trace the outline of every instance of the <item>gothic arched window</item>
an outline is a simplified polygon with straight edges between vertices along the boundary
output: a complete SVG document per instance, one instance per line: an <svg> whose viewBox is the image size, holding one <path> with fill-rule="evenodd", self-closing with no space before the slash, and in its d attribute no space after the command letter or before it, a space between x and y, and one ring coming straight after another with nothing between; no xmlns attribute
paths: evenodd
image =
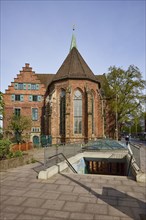
<svg viewBox="0 0 146 220"><path fill-rule="evenodd" d="M91 100L91 106L92 120L92 134L94 134L94 95L92 93Z"/></svg>
<svg viewBox="0 0 146 220"><path fill-rule="evenodd" d="M66 97L65 90L61 90L60 97L60 135L65 135L65 118L66 106L65 108L66 104Z"/></svg>
<svg viewBox="0 0 146 220"><path fill-rule="evenodd" d="M80 91L78 90L76 90L74 94L74 133L77 134L81 134L82 132L82 95Z"/></svg>

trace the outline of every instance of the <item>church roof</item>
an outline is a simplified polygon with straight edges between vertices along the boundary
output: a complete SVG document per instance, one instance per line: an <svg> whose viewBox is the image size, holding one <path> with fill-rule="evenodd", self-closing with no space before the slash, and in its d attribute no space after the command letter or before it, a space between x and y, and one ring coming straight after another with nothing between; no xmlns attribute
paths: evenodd
<svg viewBox="0 0 146 220"><path fill-rule="evenodd" d="M52 80L55 75L56 74L42 74L44 73L40 74L36 73L36 74L38 78L41 82L42 83L44 84L47 89L48 84L50 84Z"/></svg>
<svg viewBox="0 0 146 220"><path fill-rule="evenodd" d="M53 79L53 82L56 81L67 79L87 79L98 83L98 81L94 74L85 61L75 46L73 46L70 52L57 72Z"/></svg>

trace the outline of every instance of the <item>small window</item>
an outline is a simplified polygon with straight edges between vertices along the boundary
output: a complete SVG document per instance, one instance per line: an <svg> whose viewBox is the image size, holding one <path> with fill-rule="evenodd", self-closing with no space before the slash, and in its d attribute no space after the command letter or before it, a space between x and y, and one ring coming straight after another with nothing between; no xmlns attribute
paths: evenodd
<svg viewBox="0 0 146 220"><path fill-rule="evenodd" d="M20 97L22 96L18 95L15 95L15 101L20 101Z"/></svg>
<svg viewBox="0 0 146 220"><path fill-rule="evenodd" d="M20 116L21 109L19 108L15 108L14 111L15 116Z"/></svg>
<svg viewBox="0 0 146 220"><path fill-rule="evenodd" d="M31 90L36 90L36 84L31 84Z"/></svg>
<svg viewBox="0 0 146 220"><path fill-rule="evenodd" d="M32 101L38 101L38 96L37 95L33 95L32 97Z"/></svg>
<svg viewBox="0 0 146 220"><path fill-rule="evenodd" d="M23 83L18 83L18 90L23 90Z"/></svg>
<svg viewBox="0 0 146 220"><path fill-rule="evenodd" d="M32 108L32 120L36 121L37 119L38 121L38 109L36 108Z"/></svg>

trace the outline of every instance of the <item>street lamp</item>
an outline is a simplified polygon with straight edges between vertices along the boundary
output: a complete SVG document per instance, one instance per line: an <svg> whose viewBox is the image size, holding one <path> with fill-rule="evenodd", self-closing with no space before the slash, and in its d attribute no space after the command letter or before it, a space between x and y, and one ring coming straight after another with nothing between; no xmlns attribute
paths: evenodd
<svg viewBox="0 0 146 220"><path fill-rule="evenodd" d="M116 139L118 142L118 105L117 107L118 103L118 95L116 93L116 126L115 131L116 135Z"/></svg>

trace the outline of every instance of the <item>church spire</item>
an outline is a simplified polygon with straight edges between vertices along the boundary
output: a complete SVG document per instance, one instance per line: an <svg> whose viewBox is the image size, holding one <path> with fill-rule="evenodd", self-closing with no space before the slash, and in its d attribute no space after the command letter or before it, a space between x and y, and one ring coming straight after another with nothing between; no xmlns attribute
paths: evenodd
<svg viewBox="0 0 146 220"><path fill-rule="evenodd" d="M73 25L73 31L71 43L70 47L70 51L71 51L73 47L77 48L75 35L74 34L75 29L75 25Z"/></svg>

